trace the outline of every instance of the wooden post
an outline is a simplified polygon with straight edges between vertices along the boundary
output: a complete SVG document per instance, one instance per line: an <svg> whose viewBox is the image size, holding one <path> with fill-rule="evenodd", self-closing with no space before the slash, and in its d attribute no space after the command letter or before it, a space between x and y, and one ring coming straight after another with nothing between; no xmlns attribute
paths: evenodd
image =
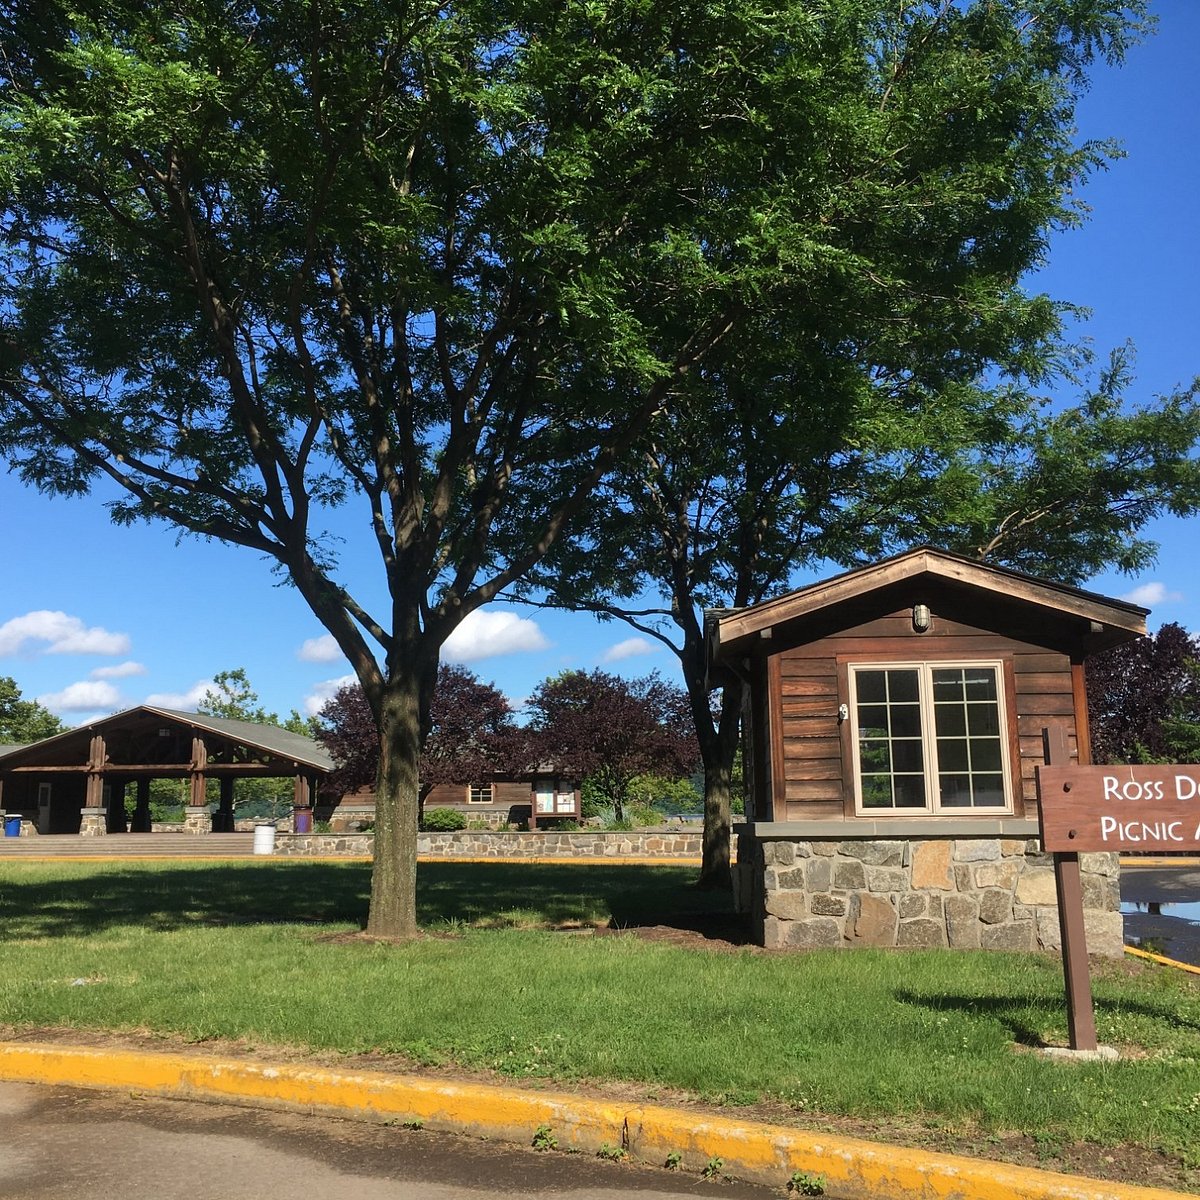
<svg viewBox="0 0 1200 1200"><path fill-rule="evenodd" d="M132 832L141 833L151 833L150 794L150 778L141 775L136 782L136 803L131 828Z"/></svg>
<svg viewBox="0 0 1200 1200"><path fill-rule="evenodd" d="M206 806L207 802L206 786L207 748L202 737L193 737L190 788L190 807L199 808Z"/></svg>
<svg viewBox="0 0 1200 1200"><path fill-rule="evenodd" d="M113 833L125 833L129 830L125 804L126 782L122 781L110 783L110 794L107 807L108 811L108 832Z"/></svg>
<svg viewBox="0 0 1200 1200"><path fill-rule="evenodd" d="M105 741L102 735L96 735L90 740L85 807L97 809L103 807L103 772L106 755Z"/></svg>
<svg viewBox="0 0 1200 1200"><path fill-rule="evenodd" d="M1053 856L1067 1009L1070 1048L1077 1050L1094 1050L1098 1048L1087 954L1079 860L1077 852L1055 852ZM1047 766L1068 766L1070 759L1066 734L1062 725L1043 730L1044 755Z"/></svg>
<svg viewBox="0 0 1200 1200"><path fill-rule="evenodd" d="M219 781L220 787L220 798L218 811L214 816L213 828L215 832L234 832L234 780L232 776L221 776Z"/></svg>

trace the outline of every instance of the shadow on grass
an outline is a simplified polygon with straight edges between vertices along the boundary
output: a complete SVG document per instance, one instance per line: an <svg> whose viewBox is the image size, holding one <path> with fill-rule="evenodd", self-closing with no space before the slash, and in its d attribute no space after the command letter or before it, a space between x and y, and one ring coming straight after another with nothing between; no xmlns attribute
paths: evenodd
<svg viewBox="0 0 1200 1200"><path fill-rule="evenodd" d="M57 866L44 872L10 872L0 879L4 916L0 924L0 939L81 936L128 925L164 931L200 926L287 923L366 924L371 870L367 864L278 863L162 865L97 869L83 864ZM716 918L730 911L729 898L690 887L694 872L679 866L601 866L434 863L418 868L418 917L423 926L444 923L472 926L513 925L556 927L584 924L626 926Z"/></svg>
<svg viewBox="0 0 1200 1200"><path fill-rule="evenodd" d="M1029 1024L1027 1018L1032 1006L1052 1007L1054 1002L1037 996L1022 997L951 995L924 996L907 990L900 990L893 993L897 1001L938 1011L955 1010L976 1017L990 1017L1009 1030L1015 1044L1041 1049L1047 1045L1040 1032ZM1102 997L1095 997L1093 1003L1097 1016L1109 1011L1115 1015L1135 1014L1155 1021L1164 1021L1178 1028L1200 1029L1200 1023L1180 1016L1178 1010L1164 1005L1156 1006L1123 998L1118 1001L1108 1001ZM1064 996L1058 1006L1065 1019L1066 1001Z"/></svg>

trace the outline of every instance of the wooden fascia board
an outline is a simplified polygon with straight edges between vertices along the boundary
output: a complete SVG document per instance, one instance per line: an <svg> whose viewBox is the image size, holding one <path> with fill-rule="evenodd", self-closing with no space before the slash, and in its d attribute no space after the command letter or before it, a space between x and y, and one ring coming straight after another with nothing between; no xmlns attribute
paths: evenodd
<svg viewBox="0 0 1200 1200"><path fill-rule="evenodd" d="M1021 601L1060 615L1098 623L1134 636L1145 634L1147 610L1125 602L1108 600L1087 593L922 550L873 568L868 568L802 590L719 620L713 631L714 659L726 657L731 647L790 620L809 616L891 585L928 575L933 581L955 582L1009 600Z"/></svg>
<svg viewBox="0 0 1200 1200"><path fill-rule="evenodd" d="M718 653L729 644L759 633L792 618L817 612L867 592L917 576L927 569L925 552L919 552L872 569L868 568L813 585L719 620L714 631L714 638Z"/></svg>

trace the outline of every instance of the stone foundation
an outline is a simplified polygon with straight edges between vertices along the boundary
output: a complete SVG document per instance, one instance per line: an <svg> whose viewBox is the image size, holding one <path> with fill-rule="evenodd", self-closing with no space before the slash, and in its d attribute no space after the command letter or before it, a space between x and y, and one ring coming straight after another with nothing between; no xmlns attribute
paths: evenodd
<svg viewBox="0 0 1200 1200"><path fill-rule="evenodd" d="M418 853L423 856L450 859L524 858L585 859L608 858L699 859L702 852L702 835L698 832L516 832L463 831L418 835ZM283 834L276 838L276 855L371 855L374 837L371 833L302 835Z"/></svg>
<svg viewBox="0 0 1200 1200"><path fill-rule="evenodd" d="M740 837L737 869L740 906L752 913L759 943L770 948L841 948L854 946L1018 950L1056 950L1061 947L1052 856L1043 853L1037 839L960 836L922 839L856 840L764 838L744 834ZM1088 953L1120 958L1123 946L1118 857L1114 853L1081 854L1080 859Z"/></svg>

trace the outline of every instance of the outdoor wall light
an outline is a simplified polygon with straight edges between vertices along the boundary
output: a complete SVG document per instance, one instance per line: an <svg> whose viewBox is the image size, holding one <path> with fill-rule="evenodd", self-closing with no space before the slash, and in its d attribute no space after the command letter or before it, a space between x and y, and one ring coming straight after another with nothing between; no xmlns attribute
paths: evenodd
<svg viewBox="0 0 1200 1200"><path fill-rule="evenodd" d="M912 615L912 624L915 631L922 633L928 631L931 624L931 615L929 607L924 604L917 604L913 606Z"/></svg>

